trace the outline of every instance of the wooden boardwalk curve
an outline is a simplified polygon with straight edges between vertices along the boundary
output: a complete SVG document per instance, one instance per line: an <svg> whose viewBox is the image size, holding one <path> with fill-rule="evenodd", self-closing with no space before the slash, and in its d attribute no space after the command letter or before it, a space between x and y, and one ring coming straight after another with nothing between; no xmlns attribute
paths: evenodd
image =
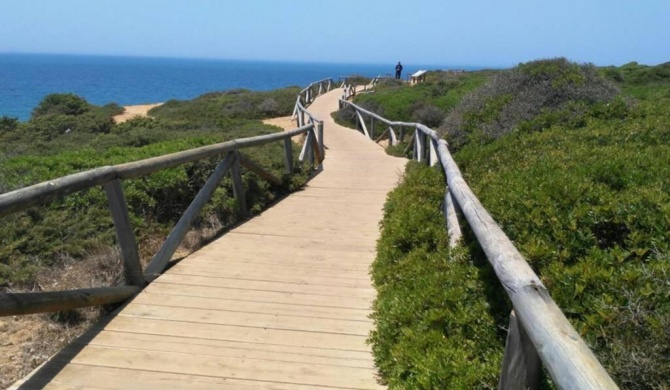
<svg viewBox="0 0 670 390"><path fill-rule="evenodd" d="M323 170L301 191L293 194L266 211L183 260L153 282L114 317L54 358L18 388L183 389L369 389L380 388L369 346L365 342L373 323L368 317L375 292L371 285L368 268L374 258L383 204L387 193L395 186L407 160L391 157L359 132L336 125L329 114L337 109L342 90L336 89L318 98L308 110L324 121L326 152Z"/></svg>

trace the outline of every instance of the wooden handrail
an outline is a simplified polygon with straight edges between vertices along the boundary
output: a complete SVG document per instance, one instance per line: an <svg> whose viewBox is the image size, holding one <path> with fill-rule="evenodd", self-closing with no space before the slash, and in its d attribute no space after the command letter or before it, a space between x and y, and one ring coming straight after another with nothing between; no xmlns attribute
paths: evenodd
<svg viewBox="0 0 670 390"><path fill-rule="evenodd" d="M513 341L507 343L506 348L529 347L523 343L526 333L531 344L560 389L619 389L606 371L551 297L547 289L514 245L483 206L462 177L460 170L448 149L448 144L433 130L419 123L396 122L388 120L343 99L340 104L352 106L359 115L364 114L390 126L415 127L415 158L430 164L440 162L445 173L447 184L446 196L450 197L463 214L485 253L495 273L513 304L515 315L512 321L523 330L515 333L524 337L511 335ZM452 232L456 212L452 210L447 218L452 224L448 229ZM531 376L521 386L532 386L535 379ZM519 359L505 359L505 364L515 364ZM503 372L511 371L509 366L503 366ZM430 141L429 147L425 148L426 139ZM508 351L512 354L519 351Z"/></svg>
<svg viewBox="0 0 670 390"><path fill-rule="evenodd" d="M234 140L138 161L92 169L40 183L0 195L0 218L38 204L44 203L56 197L65 195L80 191L118 179L127 179L145 176L158 171L207 158L221 155L234 150L256 146L289 138L306 133L313 129L314 125L308 124L294 130Z"/></svg>
<svg viewBox="0 0 670 390"><path fill-rule="evenodd" d="M93 288L64 291L21 293L6 293L0 294L0 316L6 316L30 314L45 312L69 310L90 306L111 304L123 302L132 297L142 289L136 286L116 286L112 287Z"/></svg>

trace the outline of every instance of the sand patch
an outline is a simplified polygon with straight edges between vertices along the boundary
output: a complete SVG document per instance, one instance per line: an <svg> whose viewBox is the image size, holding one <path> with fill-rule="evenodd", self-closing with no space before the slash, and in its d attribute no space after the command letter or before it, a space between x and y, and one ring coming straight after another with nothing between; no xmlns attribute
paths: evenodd
<svg viewBox="0 0 670 390"><path fill-rule="evenodd" d="M134 118L139 117L148 117L148 111L153 108L161 105L164 103L157 103L155 104L134 105L124 106L125 111L121 114L114 116L113 119L116 123L122 123Z"/></svg>
<svg viewBox="0 0 670 390"><path fill-rule="evenodd" d="M273 125L281 128L285 131L293 130L298 128L297 121L290 116L281 117L266 119L261 122L268 125ZM300 144L304 142L305 135L298 136L292 137L293 142Z"/></svg>
<svg viewBox="0 0 670 390"><path fill-rule="evenodd" d="M262 121L264 124L277 126L281 128L285 131L296 129L298 127L296 122L290 115L285 117L281 117L266 119Z"/></svg>

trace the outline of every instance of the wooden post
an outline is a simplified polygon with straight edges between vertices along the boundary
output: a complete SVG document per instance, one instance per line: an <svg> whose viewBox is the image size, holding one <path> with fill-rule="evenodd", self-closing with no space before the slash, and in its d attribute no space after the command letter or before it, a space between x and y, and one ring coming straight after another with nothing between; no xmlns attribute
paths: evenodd
<svg viewBox="0 0 670 390"><path fill-rule="evenodd" d="M369 133L364 120L362 116L358 110L356 110L356 113L362 130L366 137L370 138L371 139L370 133Z"/></svg>
<svg viewBox="0 0 670 390"><path fill-rule="evenodd" d="M325 122L321 121L317 123L317 136L321 158L321 160L325 159L325 153L324 132L324 123Z"/></svg>
<svg viewBox="0 0 670 390"><path fill-rule="evenodd" d="M159 250L154 256L148 266L144 274L145 279L150 282L161 274L193 223L204 206L209 200L223 177L230 168L235 159L235 155L231 152L226 157L216 168L189 206L175 226Z"/></svg>
<svg viewBox="0 0 670 390"><path fill-rule="evenodd" d="M525 389L534 390L539 388L540 362L538 355L514 311L511 311L509 325L503 362L501 375L498 387L499 390L504 390Z"/></svg>
<svg viewBox="0 0 670 390"><path fill-rule="evenodd" d="M142 288L146 285L146 281L144 280L137 246L121 184L120 180L116 179L103 185L106 193L115 227L118 242L124 267L124 273L125 279L128 284Z"/></svg>
<svg viewBox="0 0 670 390"><path fill-rule="evenodd" d="M398 138L400 142L400 143L404 142L404 138L405 136L404 132L404 128L403 126L399 126L399 133Z"/></svg>
<svg viewBox="0 0 670 390"><path fill-rule="evenodd" d="M416 138L415 142L416 148L415 146L416 156L416 161L421 162L423 162L425 157L425 147L424 149L425 143L425 136L424 136L423 132L418 129L416 129L415 134L415 138Z"/></svg>
<svg viewBox="0 0 670 390"><path fill-rule="evenodd" d="M369 130L370 135L370 139L374 139L374 134L375 124L374 117L370 117L370 132Z"/></svg>
<svg viewBox="0 0 670 390"><path fill-rule="evenodd" d="M435 165L439 162L439 160L437 152L436 143L432 138L432 137L427 136L430 148L429 149L429 162L430 166L434 166Z"/></svg>
<svg viewBox="0 0 670 390"><path fill-rule="evenodd" d="M290 138L285 138L284 141L284 146L285 156L284 154L285 162L285 173L289 175L291 175L293 171L293 151L292 142Z"/></svg>
<svg viewBox="0 0 670 390"><path fill-rule="evenodd" d="M449 239L449 248L455 248L462 237L462 233L459 222L455 207L455 202L451 193L448 187L445 188L444 205L445 209L444 212L447 226L447 230Z"/></svg>
<svg viewBox="0 0 670 390"><path fill-rule="evenodd" d="M310 144L309 135L312 131L308 131L306 134L304 142L300 153L298 157L299 161L303 162L308 158L309 150L308 150L311 146Z"/></svg>
<svg viewBox="0 0 670 390"><path fill-rule="evenodd" d="M245 218L248 216L244 190L242 181L240 161L239 152L235 151L234 154L234 161L231 168L231 173L233 184L233 189L234 195L239 207L240 214Z"/></svg>
<svg viewBox="0 0 670 390"><path fill-rule="evenodd" d="M315 158L316 162L316 166L320 167L321 169L321 164L323 160L320 149L320 145L319 145L317 136L314 132L315 130L312 131L311 144L311 149L313 153L313 158Z"/></svg>
<svg viewBox="0 0 670 390"><path fill-rule="evenodd" d="M398 140L395 133L394 128L391 126L390 125L388 129L389 133L389 141L391 146L394 146L398 144Z"/></svg>
<svg viewBox="0 0 670 390"><path fill-rule="evenodd" d="M313 126L312 128L307 134L306 142L308 143L307 154L306 158L310 166L315 167L314 161L315 161L314 145L315 141L314 128Z"/></svg>

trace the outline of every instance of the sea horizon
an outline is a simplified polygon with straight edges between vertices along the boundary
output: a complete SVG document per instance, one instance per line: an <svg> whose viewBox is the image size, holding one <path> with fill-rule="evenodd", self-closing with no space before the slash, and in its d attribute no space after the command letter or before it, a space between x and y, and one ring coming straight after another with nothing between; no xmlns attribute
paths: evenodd
<svg viewBox="0 0 670 390"><path fill-rule="evenodd" d="M123 106L164 102L173 99L188 100L209 92L241 88L257 91L263 91L292 86L305 86L314 81L331 77L336 81L341 77L355 74L369 77L391 74L396 63L386 64L226 59L153 57L79 54L31 53L0 53L0 116L18 117L21 121L29 120L31 112L46 95L53 93L73 93L96 105L115 103ZM487 67L404 63L403 77L418 70L451 70L455 69L478 70Z"/></svg>

